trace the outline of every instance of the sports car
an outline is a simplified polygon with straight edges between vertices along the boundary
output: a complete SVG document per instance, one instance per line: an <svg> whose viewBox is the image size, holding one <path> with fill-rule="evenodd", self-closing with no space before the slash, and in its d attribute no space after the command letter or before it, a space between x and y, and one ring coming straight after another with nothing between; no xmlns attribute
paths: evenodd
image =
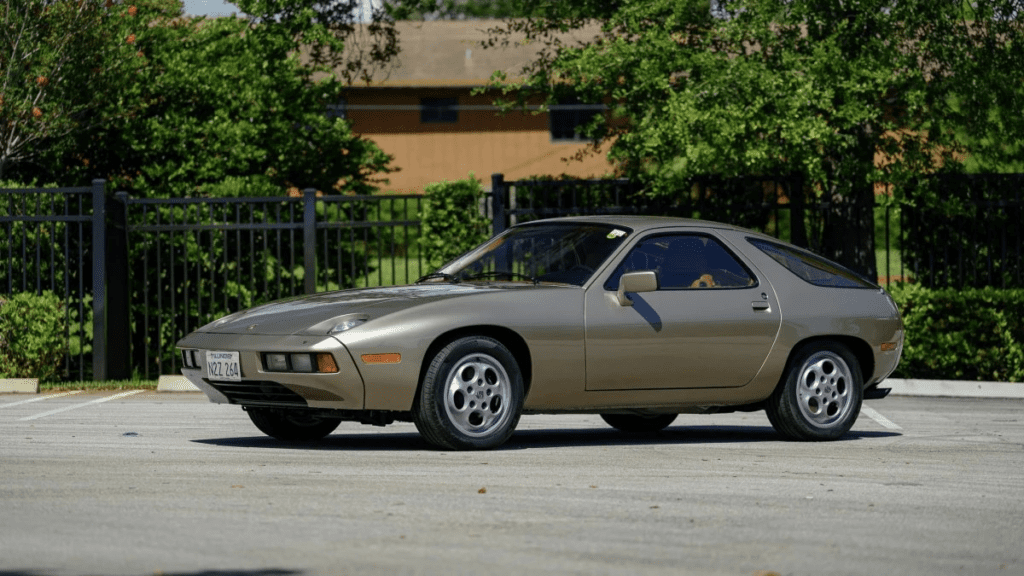
<svg viewBox="0 0 1024 576"><path fill-rule="evenodd" d="M522 413L591 413L625 433L654 433L670 425L679 414L765 410L774 429L788 440L833 440L849 432L866 398L885 397L878 385L898 366L905 336L898 308L885 290L836 263L769 236L726 224L675 218L620 216L547 219L514 226L410 285L326 292L278 301L226 316L189 334L177 343L183 362L182 373L216 403L240 405L261 432L284 441L313 441L331 434L343 420L378 425L410 420L429 444L442 449L487 449L500 446L512 436Z"/></svg>

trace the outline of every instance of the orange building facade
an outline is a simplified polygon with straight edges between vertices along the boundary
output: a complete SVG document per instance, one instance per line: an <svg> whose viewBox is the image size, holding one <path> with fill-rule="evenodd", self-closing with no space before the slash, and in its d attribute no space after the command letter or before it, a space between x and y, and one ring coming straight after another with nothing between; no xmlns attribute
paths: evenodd
<svg viewBox="0 0 1024 576"><path fill-rule="evenodd" d="M595 152L572 128L603 107L578 104L557 105L547 112L539 112L536 105L529 110L501 113L493 103L496 95L472 93L487 84L492 71L501 70L512 76L535 55L536 48L522 42L510 48L479 48L479 42L487 38L486 29L495 23L484 21L439 21L398 23L401 51L397 64L387 77L364 86L353 86L335 110L350 120L354 132L373 141L392 157L398 171L389 175L384 190L406 193L420 192L431 182L464 179L472 173L489 188L491 173L502 173L509 180L541 175L569 175L581 178L605 177L614 174L614 167L607 159L606 150Z"/></svg>

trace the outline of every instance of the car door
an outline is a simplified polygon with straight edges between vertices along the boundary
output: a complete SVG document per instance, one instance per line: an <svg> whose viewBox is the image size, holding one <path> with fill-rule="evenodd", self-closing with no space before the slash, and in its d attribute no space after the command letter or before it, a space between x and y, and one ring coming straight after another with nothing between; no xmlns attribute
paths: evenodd
<svg viewBox="0 0 1024 576"><path fill-rule="evenodd" d="M603 284L594 284L588 290L585 301L587 390L608 390L736 387L745 385L757 374L775 341L781 322L778 304L771 286L730 250L726 243L712 233L659 233L640 238ZM622 306L614 296L622 273L652 269L658 274L659 286L656 291L628 294L633 306Z"/></svg>

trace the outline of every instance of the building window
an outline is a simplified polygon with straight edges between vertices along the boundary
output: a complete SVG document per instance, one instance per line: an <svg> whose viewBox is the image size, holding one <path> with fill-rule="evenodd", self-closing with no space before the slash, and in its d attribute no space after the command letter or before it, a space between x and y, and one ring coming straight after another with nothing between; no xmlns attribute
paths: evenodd
<svg viewBox="0 0 1024 576"><path fill-rule="evenodd" d="M347 100L343 98L336 103L327 105L327 117L330 119L338 118L345 119L347 116Z"/></svg>
<svg viewBox="0 0 1024 576"><path fill-rule="evenodd" d="M421 98L421 123L455 123L458 121L457 104L457 98Z"/></svg>
<svg viewBox="0 0 1024 576"><path fill-rule="evenodd" d="M590 105L584 104L574 97L565 99L559 99L558 104L551 107L549 115L551 139L555 141L573 142L584 141L588 139L580 133L581 127L591 121L594 115L604 108L600 105Z"/></svg>

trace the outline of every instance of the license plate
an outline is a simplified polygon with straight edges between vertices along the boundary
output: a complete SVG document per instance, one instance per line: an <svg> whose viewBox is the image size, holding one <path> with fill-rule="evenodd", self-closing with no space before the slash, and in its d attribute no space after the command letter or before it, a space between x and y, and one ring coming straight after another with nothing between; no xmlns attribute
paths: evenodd
<svg viewBox="0 0 1024 576"><path fill-rule="evenodd" d="M206 351L206 357L207 375L210 380L223 381L241 381L240 370L239 353L234 351Z"/></svg>

